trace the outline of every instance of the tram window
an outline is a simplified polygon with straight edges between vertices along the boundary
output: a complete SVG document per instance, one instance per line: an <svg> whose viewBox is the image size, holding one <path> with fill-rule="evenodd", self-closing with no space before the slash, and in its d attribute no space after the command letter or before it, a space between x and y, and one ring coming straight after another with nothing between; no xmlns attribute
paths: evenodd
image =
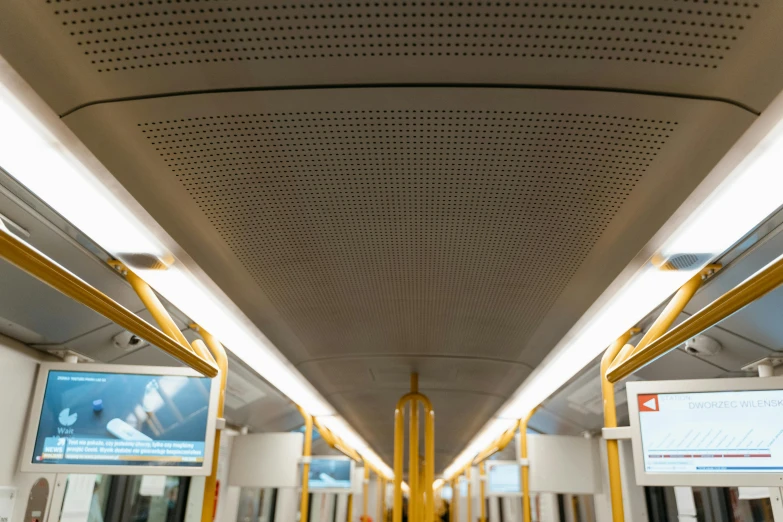
<svg viewBox="0 0 783 522"><path fill-rule="evenodd" d="M60 514L59 522L183 522L190 478L184 477L171 477L117 476L72 474L68 476Z"/></svg>
<svg viewBox="0 0 783 522"><path fill-rule="evenodd" d="M769 498L740 499L739 488L725 488L731 508L731 512L733 516L733 522L773 522L773 517L772 506Z"/></svg>
<svg viewBox="0 0 783 522"><path fill-rule="evenodd" d="M277 490L273 488L240 488L239 504L236 522L273 522L274 516Z"/></svg>
<svg viewBox="0 0 783 522"><path fill-rule="evenodd" d="M182 494L181 490L185 485L182 477L152 477L134 476L129 478L130 497L130 518L128 522L179 522L184 512L183 499L187 496ZM147 489L145 482L151 479L156 480L160 479L160 489L155 490L154 486Z"/></svg>
<svg viewBox="0 0 783 522"><path fill-rule="evenodd" d="M60 513L60 522L104 522L111 486L110 477L99 475L73 475L67 476L67 478L62 507Z"/></svg>

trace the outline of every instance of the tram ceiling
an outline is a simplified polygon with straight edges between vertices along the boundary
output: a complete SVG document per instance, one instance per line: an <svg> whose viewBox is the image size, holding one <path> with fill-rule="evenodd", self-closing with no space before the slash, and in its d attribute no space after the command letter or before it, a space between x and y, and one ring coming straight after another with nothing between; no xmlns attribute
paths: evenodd
<svg viewBox="0 0 783 522"><path fill-rule="evenodd" d="M0 4L0 52L58 113L131 194L389 463L393 408L412 370L419 370L422 390L434 400L439 470L446 465L653 236L783 86L780 58L783 4L770 0L746 3L659 0L570 3L413 2L324 4L239 1L13 1Z"/></svg>

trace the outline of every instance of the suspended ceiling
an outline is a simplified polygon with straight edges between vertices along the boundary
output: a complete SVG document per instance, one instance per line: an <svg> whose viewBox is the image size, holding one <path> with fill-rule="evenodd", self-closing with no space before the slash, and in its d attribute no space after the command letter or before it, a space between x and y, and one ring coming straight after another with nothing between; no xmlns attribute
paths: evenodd
<svg viewBox="0 0 783 522"><path fill-rule="evenodd" d="M33 86L142 205L386 459L391 462L391 412L411 370L418 370L437 411L438 467L444 467L644 245L783 86L780 58L783 5L774 1L433 2L277 3L223 0L183 1L13 1L0 4L0 52Z"/></svg>

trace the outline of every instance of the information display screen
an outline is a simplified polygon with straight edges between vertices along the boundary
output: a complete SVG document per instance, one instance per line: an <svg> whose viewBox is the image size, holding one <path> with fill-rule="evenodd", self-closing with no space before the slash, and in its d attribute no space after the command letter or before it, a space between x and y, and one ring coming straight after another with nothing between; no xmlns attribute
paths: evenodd
<svg viewBox="0 0 783 522"><path fill-rule="evenodd" d="M520 482L520 466L512 462L507 462L495 464L490 462L488 463L487 478L487 493L491 495L512 495L521 493Z"/></svg>
<svg viewBox="0 0 783 522"><path fill-rule="evenodd" d="M703 393L642 394L638 396L639 417L644 453L644 464L647 472L719 473L751 472L756 473L783 473L783 390L750 391Z"/></svg>
<svg viewBox="0 0 783 522"><path fill-rule="evenodd" d="M311 461L308 479L309 488L315 490L350 490L353 466L353 462L349 459L345 458L318 458L314 457Z"/></svg>
<svg viewBox="0 0 783 522"><path fill-rule="evenodd" d="M212 379L194 375L170 374L161 374L89 371L91 364L77 370L54 368L42 372L39 378L45 380L34 415L32 450L25 456L27 468L39 469L43 466L90 468L98 467L120 468L109 473L130 474L127 468L143 468L149 474L149 467L186 468L203 468L207 459L211 457L211 443L214 437L214 418L210 417L211 409Z"/></svg>
<svg viewBox="0 0 783 522"><path fill-rule="evenodd" d="M758 486L779 485L783 477L783 380L776 377L764 378L724 379L697 381L628 382L629 401L637 479L640 485Z"/></svg>

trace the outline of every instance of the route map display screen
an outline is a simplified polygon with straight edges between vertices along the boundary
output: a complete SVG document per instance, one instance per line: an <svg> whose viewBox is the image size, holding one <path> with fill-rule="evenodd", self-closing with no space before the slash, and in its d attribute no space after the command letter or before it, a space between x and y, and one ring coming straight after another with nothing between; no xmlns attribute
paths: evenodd
<svg viewBox="0 0 783 522"><path fill-rule="evenodd" d="M783 390L746 390L713 392L638 394L637 399L644 468L646 473L690 474L783 473Z"/></svg>
<svg viewBox="0 0 783 522"><path fill-rule="evenodd" d="M128 468L166 467L179 469L204 468L206 458L211 457L211 444L214 432L214 418L210 423L212 380L201 376L89 371L76 371L53 369L41 373L39 379L45 379L39 410L33 410L38 420L30 425L35 439L25 459L29 465L78 466L81 470L96 466L118 468L115 473L128 474Z"/></svg>
<svg viewBox="0 0 783 522"><path fill-rule="evenodd" d="M513 462L498 464L489 462L487 472L488 495L512 495L521 493L520 482L521 478L520 473L520 466Z"/></svg>
<svg viewBox="0 0 783 522"><path fill-rule="evenodd" d="M314 490L350 490L352 485L351 481L353 468L352 461L348 459L336 458L318 458L314 457L311 461L309 470L308 483L310 488Z"/></svg>

